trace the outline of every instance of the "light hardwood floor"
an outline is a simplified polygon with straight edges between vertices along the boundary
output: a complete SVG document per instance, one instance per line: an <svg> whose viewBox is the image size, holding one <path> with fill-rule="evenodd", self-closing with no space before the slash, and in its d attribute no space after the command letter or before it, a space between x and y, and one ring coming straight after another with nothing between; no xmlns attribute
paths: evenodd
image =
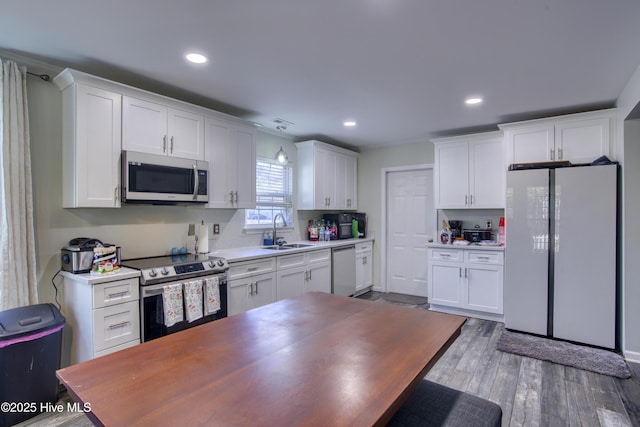
<svg viewBox="0 0 640 427"><path fill-rule="evenodd" d="M624 380L534 359L497 351L494 344L504 329L504 324L470 318L464 326L461 335L429 373L426 378L435 382L488 399L500 405L503 411L503 426L608 426L640 426L640 364L628 364L634 377ZM83 414L66 412L59 414L41 414L19 426L47 426L83 427L92 425ZM359 297L382 303L387 303L379 292L370 292ZM428 305L399 304L426 310ZM69 400L65 394L63 402Z"/></svg>

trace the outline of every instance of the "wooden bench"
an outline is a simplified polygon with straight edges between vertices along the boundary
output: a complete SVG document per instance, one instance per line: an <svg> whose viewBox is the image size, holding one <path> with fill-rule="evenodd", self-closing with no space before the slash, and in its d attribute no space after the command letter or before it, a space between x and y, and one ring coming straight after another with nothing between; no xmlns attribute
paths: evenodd
<svg viewBox="0 0 640 427"><path fill-rule="evenodd" d="M502 423L502 411L500 406L492 402L424 379L391 419L387 427L435 426L486 427L500 427Z"/></svg>

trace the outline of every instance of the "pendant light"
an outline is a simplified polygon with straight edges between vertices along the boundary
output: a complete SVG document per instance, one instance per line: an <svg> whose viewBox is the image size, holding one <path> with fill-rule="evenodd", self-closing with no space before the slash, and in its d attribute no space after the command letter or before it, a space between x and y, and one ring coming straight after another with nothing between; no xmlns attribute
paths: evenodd
<svg viewBox="0 0 640 427"><path fill-rule="evenodd" d="M279 151L275 154L275 159L278 163L282 165L286 165L288 162L288 156L286 152L284 151L282 146L281 146ZM276 129L280 131L282 133L283 130L287 130L285 126L277 126Z"/></svg>

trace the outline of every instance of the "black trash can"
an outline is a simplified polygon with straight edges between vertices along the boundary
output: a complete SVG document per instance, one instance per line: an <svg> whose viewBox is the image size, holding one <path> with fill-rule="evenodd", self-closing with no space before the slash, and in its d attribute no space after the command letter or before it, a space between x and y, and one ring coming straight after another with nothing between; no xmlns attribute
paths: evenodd
<svg viewBox="0 0 640 427"><path fill-rule="evenodd" d="M8 426L21 422L47 410L47 406L57 402L59 384L55 374L60 365L62 334L65 319L53 304L37 304L3 311L0 312L0 406L0 426Z"/></svg>

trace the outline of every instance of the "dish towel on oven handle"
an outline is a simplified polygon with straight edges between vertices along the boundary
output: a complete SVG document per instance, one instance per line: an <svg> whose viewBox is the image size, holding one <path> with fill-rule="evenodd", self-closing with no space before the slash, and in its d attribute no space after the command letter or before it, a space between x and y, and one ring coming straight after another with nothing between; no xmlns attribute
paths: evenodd
<svg viewBox="0 0 640 427"><path fill-rule="evenodd" d="M218 277L213 277L205 279L205 315L213 314L219 311L221 307L220 302L219 281Z"/></svg>
<svg viewBox="0 0 640 427"><path fill-rule="evenodd" d="M169 327L179 322L184 320L183 299L183 286L182 283L163 286L163 295L164 320L165 326Z"/></svg>
<svg viewBox="0 0 640 427"><path fill-rule="evenodd" d="M203 280L196 280L184 283L184 290L186 313L186 319L188 322L192 322L203 317Z"/></svg>

